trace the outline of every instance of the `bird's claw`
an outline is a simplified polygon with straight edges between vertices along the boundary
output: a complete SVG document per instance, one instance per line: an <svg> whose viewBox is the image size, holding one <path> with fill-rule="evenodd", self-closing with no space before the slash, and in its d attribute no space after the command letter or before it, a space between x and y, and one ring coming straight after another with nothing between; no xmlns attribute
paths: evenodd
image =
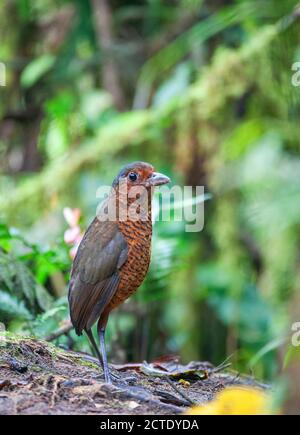
<svg viewBox="0 0 300 435"><path fill-rule="evenodd" d="M116 385L122 386L126 386L134 384L136 382L136 378L134 376L122 377L117 374L113 373L108 373L110 374L104 373L104 378L106 383Z"/></svg>

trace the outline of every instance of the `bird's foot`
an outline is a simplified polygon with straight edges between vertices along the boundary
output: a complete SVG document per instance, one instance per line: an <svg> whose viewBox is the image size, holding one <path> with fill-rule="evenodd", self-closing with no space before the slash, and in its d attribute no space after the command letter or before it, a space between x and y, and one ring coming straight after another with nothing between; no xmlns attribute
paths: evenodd
<svg viewBox="0 0 300 435"><path fill-rule="evenodd" d="M107 378L104 373L104 376L105 382L113 385L122 387L134 384L136 381L136 377L132 376L128 376L124 377L114 373L109 373Z"/></svg>
<svg viewBox="0 0 300 435"><path fill-rule="evenodd" d="M134 375L130 376L120 376L120 375L116 373L108 372L105 370L100 374L95 377L102 380L103 380L108 384L113 384L113 385L122 387L130 385L134 385L136 383L137 379Z"/></svg>
<svg viewBox="0 0 300 435"><path fill-rule="evenodd" d="M111 375L109 370L108 367L104 366L103 370L105 382L109 384L112 384L112 379L116 378L115 377L115 375Z"/></svg>

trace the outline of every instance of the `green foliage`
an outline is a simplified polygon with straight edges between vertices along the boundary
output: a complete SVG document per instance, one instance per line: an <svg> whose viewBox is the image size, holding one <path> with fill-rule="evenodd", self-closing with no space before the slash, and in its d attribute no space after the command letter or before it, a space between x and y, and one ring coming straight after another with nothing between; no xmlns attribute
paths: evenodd
<svg viewBox="0 0 300 435"><path fill-rule="evenodd" d="M51 308L53 303L53 295L45 286L54 274L69 266L69 262L63 259L67 253L60 253L49 250L41 251L38 246L29 244L18 232L11 230L5 225L1 223L0 228L0 282L1 318L2 322L7 323L17 320L22 321L31 320L39 313L45 312ZM18 326L23 326L21 322Z"/></svg>
<svg viewBox="0 0 300 435"><path fill-rule="evenodd" d="M47 54L36 59L26 66L22 73L21 78L21 83L26 89L32 86L45 74L52 68L55 62L55 57L51 55Z"/></svg>
<svg viewBox="0 0 300 435"><path fill-rule="evenodd" d="M37 315L37 316L32 324L32 329L35 335L42 338L47 336L57 329L61 323L68 318L68 307L66 297L61 297L63 298L58 299L52 303L51 307L46 311L42 313Z"/></svg>
<svg viewBox="0 0 300 435"><path fill-rule="evenodd" d="M2 322L8 322L15 319L20 320L28 320L33 319L29 311L24 304L22 300L21 301L15 296L4 291L0 291L0 308L1 318Z"/></svg>

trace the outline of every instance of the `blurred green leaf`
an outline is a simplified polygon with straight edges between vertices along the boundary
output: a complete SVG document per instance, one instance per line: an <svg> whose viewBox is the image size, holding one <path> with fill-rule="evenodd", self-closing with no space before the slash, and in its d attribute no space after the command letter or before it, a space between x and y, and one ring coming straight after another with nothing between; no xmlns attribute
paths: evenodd
<svg viewBox="0 0 300 435"><path fill-rule="evenodd" d="M22 72L21 77L21 85L25 88L29 88L32 86L42 77L53 67L56 60L55 56L48 54L46 54L37 58L32 61L26 66Z"/></svg>
<svg viewBox="0 0 300 435"><path fill-rule="evenodd" d="M153 97L153 107L158 107L162 106L167 103L168 103L170 98L180 95L188 86L190 82L191 70L190 66L186 63L182 63L176 67L174 72L164 83L160 85Z"/></svg>
<svg viewBox="0 0 300 435"><path fill-rule="evenodd" d="M228 138L224 141L223 146L225 158L227 160L235 160L239 158L249 150L263 135L265 131L265 127L262 119L251 119L240 123L230 134Z"/></svg>

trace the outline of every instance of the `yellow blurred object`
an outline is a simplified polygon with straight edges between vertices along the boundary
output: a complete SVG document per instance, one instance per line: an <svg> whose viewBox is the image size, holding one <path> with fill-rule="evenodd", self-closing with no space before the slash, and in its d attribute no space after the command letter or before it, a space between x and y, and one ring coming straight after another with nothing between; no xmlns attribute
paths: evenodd
<svg viewBox="0 0 300 435"><path fill-rule="evenodd" d="M177 382L180 384L185 387L190 387L190 382L184 379L181 379Z"/></svg>
<svg viewBox="0 0 300 435"><path fill-rule="evenodd" d="M229 387L218 393L213 401L203 405L198 405L191 408L185 413L188 415L255 415L270 414L270 405L269 407L270 398L267 394L260 390L255 388L245 387Z"/></svg>

